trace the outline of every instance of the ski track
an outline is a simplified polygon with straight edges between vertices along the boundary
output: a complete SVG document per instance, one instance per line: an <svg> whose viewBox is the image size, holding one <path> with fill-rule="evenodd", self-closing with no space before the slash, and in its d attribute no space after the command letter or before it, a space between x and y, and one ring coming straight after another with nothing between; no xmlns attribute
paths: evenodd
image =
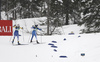
<svg viewBox="0 0 100 62"><path fill-rule="evenodd" d="M11 39L14 37L8 36L0 36L0 62L100 62L100 58L99 60L100 54L100 34L80 34L81 37L77 37L80 35L76 34L78 35L60 35L46 36L42 36L42 42L43 44L36 44L35 39L33 40L34 42L28 45L23 45L13 46L11 43L10 37ZM29 42L29 35L25 36L24 37L25 42L24 40L23 42L23 36L21 36L19 42L20 40L20 43L24 44L28 44ZM59 48L56 48L50 47L52 46L47 44L51 43L58 47ZM62 58L58 57L60 56L63 55L67 56L67 58ZM41 43L41 36L38 36L38 39L40 43ZM81 56L81 53L85 53L85 56ZM17 44L17 40L16 39L14 43ZM57 41L57 43L53 43L52 41ZM55 49L58 51L56 53L54 50ZM66 38L66 40L63 39Z"/></svg>

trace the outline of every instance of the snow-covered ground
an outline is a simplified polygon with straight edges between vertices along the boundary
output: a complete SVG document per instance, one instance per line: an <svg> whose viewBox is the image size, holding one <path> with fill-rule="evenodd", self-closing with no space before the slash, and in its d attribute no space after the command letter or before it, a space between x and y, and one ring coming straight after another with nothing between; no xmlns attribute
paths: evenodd
<svg viewBox="0 0 100 62"><path fill-rule="evenodd" d="M31 32L32 31L31 27L34 25L38 25L40 28L40 24L45 23L47 19L46 17L42 17L38 18L31 18L21 19L13 20L13 25L20 24L20 26L24 28L23 31L26 32Z"/></svg>
<svg viewBox="0 0 100 62"><path fill-rule="evenodd" d="M13 20L13 25L17 24L21 24L19 25L24 28L23 31L24 32L32 32L31 26L32 27L34 25L38 25L39 28L43 29L44 32L47 33L47 26L45 25L41 26L40 24L44 23L45 24L47 20L47 18L45 17L41 17L39 18L31 18L23 19ZM58 32L60 32L60 34L68 34L72 32L76 34L78 34L82 32L80 30L84 28L84 26L80 26L82 27L75 25L69 25L67 26L68 25L60 27L59 27L55 29L54 34L55 32L59 34ZM41 33L43 34L43 32L39 31L38 30L38 34L42 34ZM51 29L51 28L50 27L50 29ZM76 30L75 31L75 29L76 29Z"/></svg>
<svg viewBox="0 0 100 62"><path fill-rule="evenodd" d="M21 33L24 31L20 30L20 33L21 35L19 40L21 44L29 44L27 45L14 45L14 47L11 43L11 40L14 38L11 36L0 36L0 62L100 62L100 33L84 34L78 34L80 33L80 29L84 28L82 27L80 27L76 25L70 25L66 26L63 26L61 29L63 28L63 30L65 34L66 35L60 35L44 36L38 36L38 41L42 44L36 44L35 39L34 37L33 41L34 42L30 44L29 42L31 37L31 34L25 33ZM67 34L71 32L72 30L74 33L74 35L69 35ZM47 45L50 43L57 47L58 48L51 47L51 45ZM14 44L17 44L17 39L16 37ZM60 56L66 56L66 58L60 58ZM52 41L56 41L58 43L53 43ZM81 56L82 53L86 54L83 56ZM58 51L54 51L54 49L56 50ZM64 40L65 39L67 40Z"/></svg>

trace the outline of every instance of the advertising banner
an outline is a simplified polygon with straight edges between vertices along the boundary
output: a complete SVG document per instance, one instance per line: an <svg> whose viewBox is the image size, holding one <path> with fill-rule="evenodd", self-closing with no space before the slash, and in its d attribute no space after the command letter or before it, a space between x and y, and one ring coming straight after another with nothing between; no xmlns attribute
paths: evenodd
<svg viewBox="0 0 100 62"><path fill-rule="evenodd" d="M13 34L12 24L12 20L0 20L0 36L12 36Z"/></svg>

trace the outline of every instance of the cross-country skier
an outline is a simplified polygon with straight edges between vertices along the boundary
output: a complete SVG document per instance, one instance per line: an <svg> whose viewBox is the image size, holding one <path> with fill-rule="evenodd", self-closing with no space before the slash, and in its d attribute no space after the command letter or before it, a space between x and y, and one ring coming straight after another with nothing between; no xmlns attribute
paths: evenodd
<svg viewBox="0 0 100 62"><path fill-rule="evenodd" d="M16 35L17 37L18 45L20 45L19 40L19 30L24 28L19 26L21 25L18 24L13 26L15 28L13 41L12 42L13 45L14 41Z"/></svg>
<svg viewBox="0 0 100 62"><path fill-rule="evenodd" d="M37 37L37 32L35 31L40 30L41 31L43 29L39 29L37 24L36 26L35 24L35 26L30 27L33 29L32 34L31 40L30 43L31 43L34 36L35 36L37 44L39 44Z"/></svg>

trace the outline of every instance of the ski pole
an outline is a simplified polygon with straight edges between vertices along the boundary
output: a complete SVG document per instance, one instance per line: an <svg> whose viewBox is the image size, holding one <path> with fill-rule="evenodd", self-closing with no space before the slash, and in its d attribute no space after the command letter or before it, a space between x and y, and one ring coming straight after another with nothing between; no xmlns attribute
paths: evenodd
<svg viewBox="0 0 100 62"><path fill-rule="evenodd" d="M41 34L41 44L42 42L42 33ZM44 33L43 29L42 31Z"/></svg>
<svg viewBox="0 0 100 62"><path fill-rule="evenodd" d="M10 43L13 36L11 36L9 41Z"/></svg>
<svg viewBox="0 0 100 62"><path fill-rule="evenodd" d="M28 42L29 42L31 35L29 32L30 35L29 36Z"/></svg>
<svg viewBox="0 0 100 62"><path fill-rule="evenodd" d="M23 28L22 30L23 38L23 43L24 41L24 37Z"/></svg>
<svg viewBox="0 0 100 62"><path fill-rule="evenodd" d="M41 44L42 42L42 33L41 35Z"/></svg>

